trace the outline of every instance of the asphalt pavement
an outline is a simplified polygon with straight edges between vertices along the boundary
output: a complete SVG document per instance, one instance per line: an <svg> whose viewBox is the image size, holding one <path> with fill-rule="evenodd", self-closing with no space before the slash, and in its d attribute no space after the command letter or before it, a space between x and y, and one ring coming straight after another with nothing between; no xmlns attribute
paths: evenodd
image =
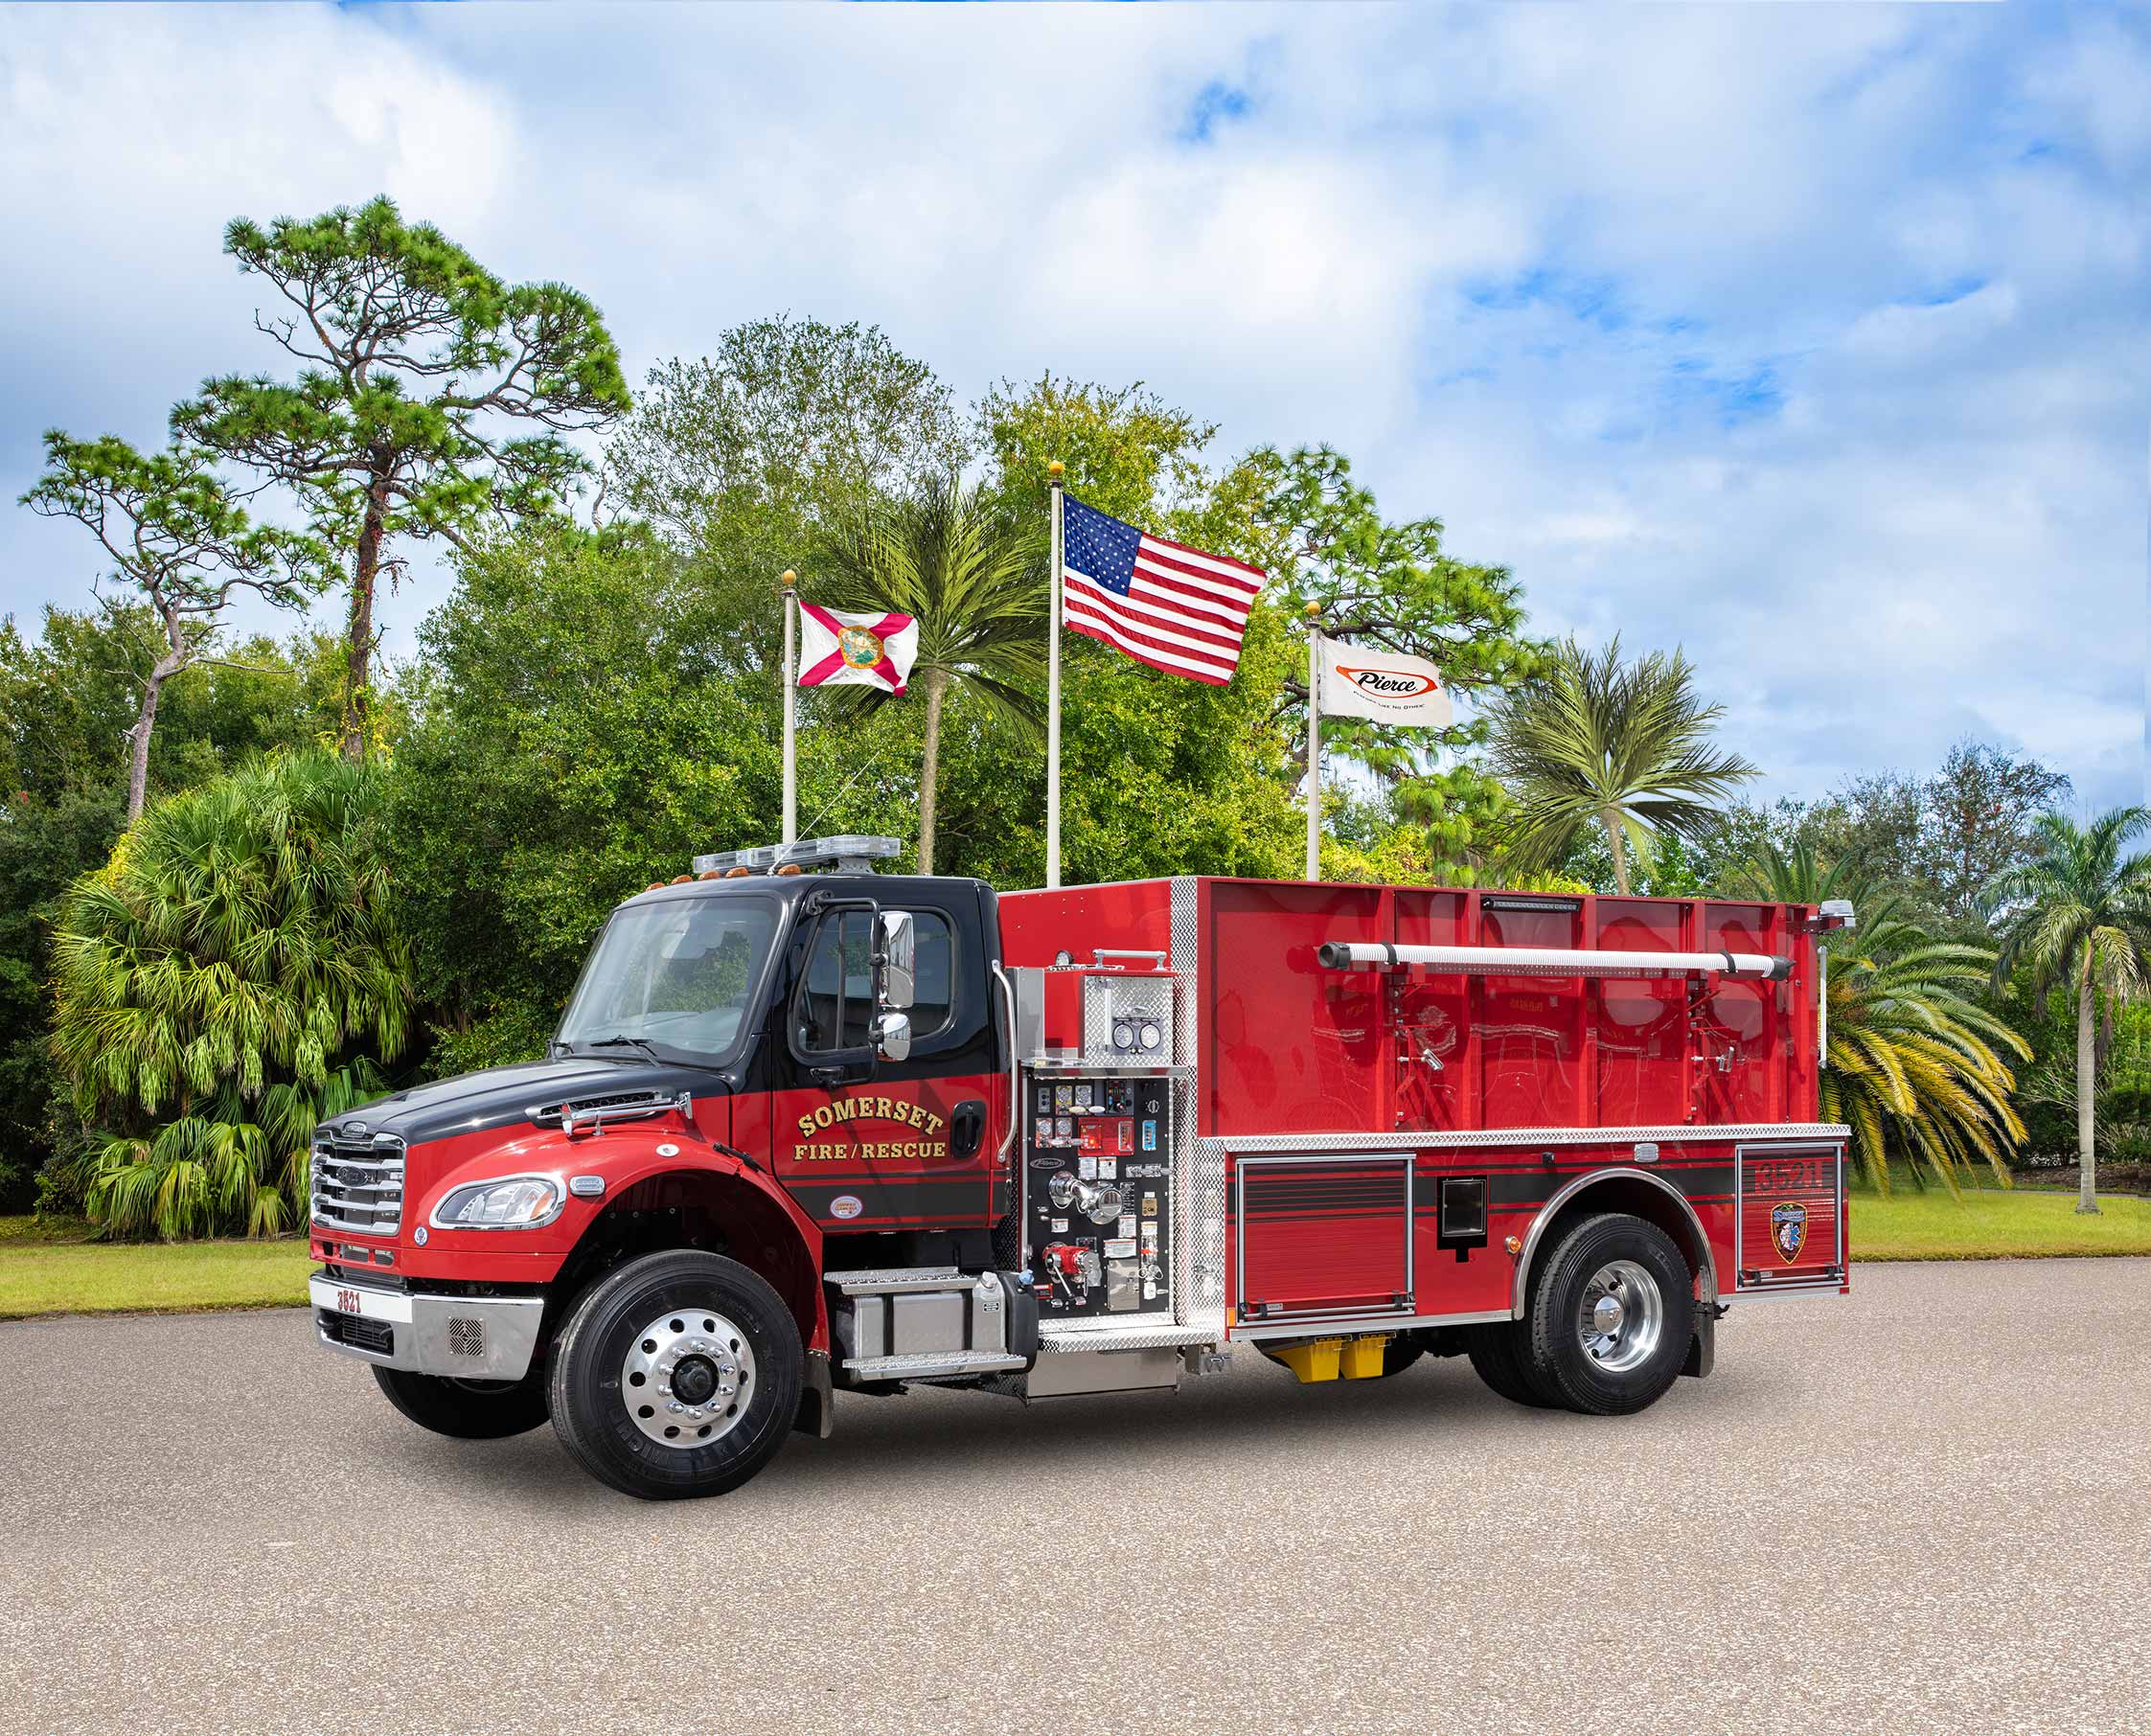
<svg viewBox="0 0 2151 1736"><path fill-rule="evenodd" d="M718 1500L657 1506L613 1495L577 1472L545 1429L502 1444L449 1443L395 1415L362 1368L315 1351L302 1312L0 1326L0 1731L29 1735L812 1730L1170 1733L1187 1731L2140 1732L2151 1725L2151 1260L1857 1268L1851 1299L1745 1304L1720 1327L1718 1370L1632 1420L1524 1411L1491 1396L1462 1360L1428 1361L1390 1381L1304 1387L1249 1353L1179 1392L1019 1404L960 1392L841 1400L832 1441L797 1437L755 1483Z"/></svg>

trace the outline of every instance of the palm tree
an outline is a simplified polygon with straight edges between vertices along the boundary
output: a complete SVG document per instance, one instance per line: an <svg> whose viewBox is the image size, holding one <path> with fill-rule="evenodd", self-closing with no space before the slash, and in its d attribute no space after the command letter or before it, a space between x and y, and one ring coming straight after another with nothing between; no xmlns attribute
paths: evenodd
<svg viewBox="0 0 2151 1736"><path fill-rule="evenodd" d="M922 691L925 710L919 789L918 873L933 873L938 761L944 705L951 691L960 690L998 720L1029 732L1038 726L1037 686L1043 680L1049 599L1036 537L1012 533L990 514L979 490L963 488L952 476L875 507L839 537L832 549L829 579L819 596L832 605L886 608L917 617L920 647L909 677Z"/></svg>
<svg viewBox="0 0 2151 1736"><path fill-rule="evenodd" d="M2076 1107L2079 1154L2079 1213L2096 1213L2094 1145L2097 999L2128 998L2151 984L2151 852L2123 857L2124 847L2151 823L2151 809L2123 806L2081 828L2062 813L2048 812L2033 823L2040 853L2034 860L2004 871L1988 883L1982 902L2002 939L1993 972L1999 986L2021 963L2029 966L2035 994L2065 982L2075 994L2077 1018Z"/></svg>
<svg viewBox="0 0 2151 1736"><path fill-rule="evenodd" d="M1582 828L1596 823L1608 837L1618 893L1630 893L1629 849L1647 863L1656 833L1701 838L1717 823L1718 806L1757 769L1738 754L1713 752L1707 738L1724 708L1702 703L1693 689L1693 668L1681 652L1652 652L1624 667L1617 635L1600 653L1589 654L1571 638L1557 648L1545 676L1504 697L1492 707L1493 766L1518 806L1503 834L1504 847L1522 869L1550 869L1561 861Z"/></svg>
<svg viewBox="0 0 2151 1736"><path fill-rule="evenodd" d="M53 1045L83 1122L102 1141L88 1167L91 1213L119 1234L153 1232L168 1239L229 1228L263 1234L285 1227L303 1206L313 1121L379 1089L374 1060L394 1058L408 1039L413 996L408 945L395 917L378 827L382 800L379 769L320 753L265 762L150 806L107 864L71 886L56 925Z"/></svg>
<svg viewBox="0 0 2151 1736"><path fill-rule="evenodd" d="M1858 928L1824 937L1827 1039L1819 1090L1821 1115L1851 1127L1854 1160L1878 1193L1888 1193L1888 1154L1893 1146L1912 1159L1915 1180L1923 1167L1955 1195L1973 1159L1983 1160L2003 1186L2011 1185L2005 1153L2025 1138L2025 1127L2010 1100L2017 1082L2001 1050L2029 1059L2029 1044L1970 994L1986 982L1995 955L1990 948L1934 940L1906 917L1903 899L1878 893L1849 857L1824 867L1804 841L1787 853L1766 843L1733 891L1780 902L1818 904L1827 899L1849 898L1858 913Z"/></svg>

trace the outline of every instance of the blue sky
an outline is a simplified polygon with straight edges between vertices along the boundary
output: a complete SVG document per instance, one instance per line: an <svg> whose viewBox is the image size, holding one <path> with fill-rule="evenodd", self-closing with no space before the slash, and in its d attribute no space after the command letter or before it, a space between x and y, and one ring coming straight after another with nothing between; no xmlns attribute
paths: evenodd
<svg viewBox="0 0 2151 1736"><path fill-rule="evenodd" d="M1541 629L1686 649L1772 793L1815 794L1858 768L1925 768L1964 735L2029 752L2071 774L2086 805L2142 798L2151 435L2151 13L2097 8L1364 9L6 9L0 23L0 209L11 242L0 346L0 487L11 501L32 479L44 425L157 440L167 406L209 373L276 365L248 321L257 299L217 250L224 219L314 211L385 190L513 277L561 277L602 303L632 371L704 349L726 324L778 309L879 323L968 398L997 378L1055 372L1152 386L1224 424L1220 447L1328 441L1350 453L1391 514L1440 514L1453 553L1514 567ZM0 611L81 600L97 568L79 531L0 511ZM423 563L386 612L394 653L444 584Z"/></svg>

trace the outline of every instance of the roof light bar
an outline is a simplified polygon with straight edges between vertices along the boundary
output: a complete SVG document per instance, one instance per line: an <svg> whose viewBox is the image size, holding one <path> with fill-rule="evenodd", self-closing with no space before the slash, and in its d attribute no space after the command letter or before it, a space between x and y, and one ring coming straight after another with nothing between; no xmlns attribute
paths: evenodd
<svg viewBox="0 0 2151 1736"><path fill-rule="evenodd" d="M897 856L903 847L898 839L892 837L849 834L796 841L790 845L775 844L698 856L692 860L696 874L767 873L794 865L802 868L833 865L841 872L871 872L873 861Z"/></svg>
<svg viewBox="0 0 2151 1736"><path fill-rule="evenodd" d="M1492 947L1395 945L1385 943L1328 942L1317 948L1318 962L1326 969L1391 971L1414 967L1444 974L1622 977L1659 977L1703 974L1779 980L1791 975L1792 960L1772 955L1726 951L1694 952Z"/></svg>

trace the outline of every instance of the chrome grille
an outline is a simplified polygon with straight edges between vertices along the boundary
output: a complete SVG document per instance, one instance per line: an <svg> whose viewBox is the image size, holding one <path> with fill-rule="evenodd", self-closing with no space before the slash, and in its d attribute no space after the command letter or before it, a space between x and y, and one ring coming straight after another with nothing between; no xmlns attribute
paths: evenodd
<svg viewBox="0 0 2151 1736"><path fill-rule="evenodd" d="M355 1139L340 1139L323 1132L315 1138L311 1162L311 1216L313 1223L345 1232L375 1235L394 1235L400 1226L406 1149L402 1140L389 1133Z"/></svg>

